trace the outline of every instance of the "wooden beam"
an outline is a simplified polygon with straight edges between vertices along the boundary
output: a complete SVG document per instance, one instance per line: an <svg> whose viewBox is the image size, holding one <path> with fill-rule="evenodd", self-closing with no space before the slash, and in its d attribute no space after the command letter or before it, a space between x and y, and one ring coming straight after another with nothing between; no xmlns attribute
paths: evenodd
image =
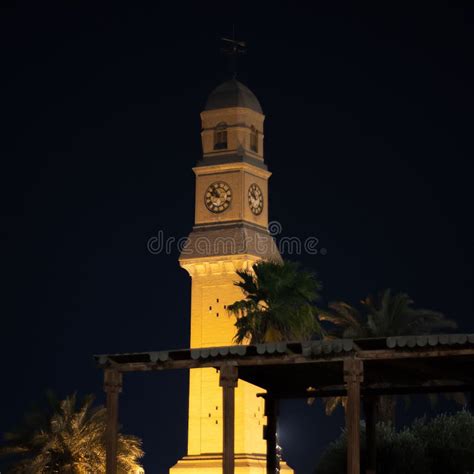
<svg viewBox="0 0 474 474"><path fill-rule="evenodd" d="M265 414L267 418L267 423L265 427L265 438L267 446L266 460L267 468L267 474L275 474L279 472L279 460L277 456L277 431L278 409L278 400L270 395L267 394L264 398L265 400Z"/></svg>
<svg viewBox="0 0 474 474"><path fill-rule="evenodd" d="M371 350L357 352L357 357L363 360L403 359L414 359L438 357L451 357L474 356L474 348L452 349L453 348L445 349L433 349L432 347L426 348L418 347L410 350L398 349Z"/></svg>
<svg viewBox="0 0 474 474"><path fill-rule="evenodd" d="M117 474L117 466L118 422L118 402L119 394L122 390L122 374L116 370L111 368L109 368L104 371L104 390L106 394L106 408L107 414L106 437L106 474Z"/></svg>
<svg viewBox="0 0 474 474"><path fill-rule="evenodd" d="M235 474L235 389L238 383L238 371L236 366L223 366L220 370L220 385L223 389L223 474Z"/></svg>
<svg viewBox="0 0 474 474"><path fill-rule="evenodd" d="M222 366L232 364L244 367L261 366L303 364L327 364L333 362L341 362L354 356L354 352L327 354L305 356L297 354L282 354L210 357L206 359L190 359L149 362L140 361L132 362L121 362L118 354L105 356L104 362L97 364L102 368L113 363L122 372L181 369L213 367L218 368ZM439 358L474 357L474 347L455 349L435 349L431 347L418 347L411 349L402 349L364 350L358 351L356 357L361 360L410 359ZM128 359L134 356L141 359L149 353L127 354Z"/></svg>
<svg viewBox="0 0 474 474"><path fill-rule="evenodd" d="M366 432L366 450L367 454L366 459L366 474L376 474L376 398L372 396L367 396L363 398L363 403L365 416Z"/></svg>
<svg viewBox="0 0 474 474"><path fill-rule="evenodd" d="M361 360L355 359L346 359L344 362L344 380L346 384L347 390L346 423L347 435L347 474L360 474L360 385L363 380L363 364Z"/></svg>
<svg viewBox="0 0 474 474"><path fill-rule="evenodd" d="M269 356L248 356L240 357L236 356L202 359L170 360L162 362L122 362L115 360L112 355L110 359L111 363L119 367L121 372L157 371L179 369L205 368L210 367L219 369L220 367L233 364L244 367L284 365L303 364L325 364L333 362L342 362L345 357L339 354L336 356L320 358L315 358L298 355L277 355L273 354ZM99 364L99 368L103 368L107 363Z"/></svg>
<svg viewBox="0 0 474 474"><path fill-rule="evenodd" d="M409 385L399 386L390 384L386 387L368 386L361 388L361 396L391 395L401 395L439 393L464 393L471 392L474 386L470 384L452 384L452 380L447 385L441 385L423 386ZM275 391L274 396L279 399L314 398L323 398L348 395L345 387L342 386L338 388L318 389L313 391L301 390L295 390Z"/></svg>

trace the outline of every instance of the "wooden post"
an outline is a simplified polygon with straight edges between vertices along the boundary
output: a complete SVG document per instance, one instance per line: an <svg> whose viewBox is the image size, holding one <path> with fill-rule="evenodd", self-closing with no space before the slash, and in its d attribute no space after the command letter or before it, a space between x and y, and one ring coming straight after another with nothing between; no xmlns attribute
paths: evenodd
<svg viewBox="0 0 474 474"><path fill-rule="evenodd" d="M265 397L265 414L267 418L267 422L264 433L267 446L266 465L267 463L267 474L277 474L279 467L279 460L277 456L277 434L278 400L268 394Z"/></svg>
<svg viewBox="0 0 474 474"><path fill-rule="evenodd" d="M363 364L361 360L355 359L346 359L344 362L344 380L346 385L347 393L346 421L347 437L347 474L360 474L360 385L363 380Z"/></svg>
<svg viewBox="0 0 474 474"><path fill-rule="evenodd" d="M235 387L237 387L238 381L238 370L236 366L223 366L220 370L220 385L223 389L223 474L235 474L235 447L234 443L235 427Z"/></svg>
<svg viewBox="0 0 474 474"><path fill-rule="evenodd" d="M366 474L376 474L376 397L365 396L363 400L366 426L366 450L367 454L366 459Z"/></svg>
<svg viewBox="0 0 474 474"><path fill-rule="evenodd" d="M107 368L104 372L104 390L106 394L107 425L106 430L106 474L117 474L117 447L118 425L118 402L119 394L122 390L122 374L115 369Z"/></svg>

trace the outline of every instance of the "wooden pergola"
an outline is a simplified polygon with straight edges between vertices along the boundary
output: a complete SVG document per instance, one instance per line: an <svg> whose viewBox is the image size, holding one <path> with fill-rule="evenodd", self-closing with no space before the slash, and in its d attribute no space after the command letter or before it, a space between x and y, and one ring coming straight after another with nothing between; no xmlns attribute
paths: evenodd
<svg viewBox="0 0 474 474"><path fill-rule="evenodd" d="M107 398L106 474L117 474L118 399L122 388L122 374L129 372L213 367L219 370L223 397L223 474L234 474L234 391L240 379L262 387L267 423L265 434L267 445L267 474L275 474L278 464L276 445L276 435L278 400L285 398L305 398L347 396L346 425L348 438L347 457L347 474L360 474L360 434L361 400L365 411L367 446L367 473L376 473L375 398L380 395L412 394L450 392L468 392L472 395L474 388L474 334L403 336L393 338L299 342L192 349L138 353L100 355L95 357L98 366L104 370L104 388Z"/></svg>

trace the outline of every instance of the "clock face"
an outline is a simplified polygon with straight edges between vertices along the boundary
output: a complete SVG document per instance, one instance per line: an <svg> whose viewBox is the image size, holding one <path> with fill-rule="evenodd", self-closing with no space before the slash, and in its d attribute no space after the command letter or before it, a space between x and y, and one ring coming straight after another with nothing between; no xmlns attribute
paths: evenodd
<svg viewBox="0 0 474 474"><path fill-rule="evenodd" d="M231 202L232 198L232 192L230 187L227 183L219 181L212 184L208 187L205 193L205 205L211 212L218 213L225 211L229 206Z"/></svg>
<svg viewBox="0 0 474 474"><path fill-rule="evenodd" d="M248 192L248 200L249 206L251 210L254 215L260 215L263 209L263 194L259 186L255 183L250 185Z"/></svg>

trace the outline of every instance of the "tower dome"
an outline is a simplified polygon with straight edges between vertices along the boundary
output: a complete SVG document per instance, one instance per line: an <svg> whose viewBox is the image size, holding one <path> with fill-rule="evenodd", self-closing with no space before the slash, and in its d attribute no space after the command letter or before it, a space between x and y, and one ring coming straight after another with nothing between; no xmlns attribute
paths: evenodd
<svg viewBox="0 0 474 474"><path fill-rule="evenodd" d="M234 107L242 107L250 109L263 115L262 109L258 100L251 90L243 84L235 79L231 79L231 80L224 82L211 92L207 100L204 111Z"/></svg>

